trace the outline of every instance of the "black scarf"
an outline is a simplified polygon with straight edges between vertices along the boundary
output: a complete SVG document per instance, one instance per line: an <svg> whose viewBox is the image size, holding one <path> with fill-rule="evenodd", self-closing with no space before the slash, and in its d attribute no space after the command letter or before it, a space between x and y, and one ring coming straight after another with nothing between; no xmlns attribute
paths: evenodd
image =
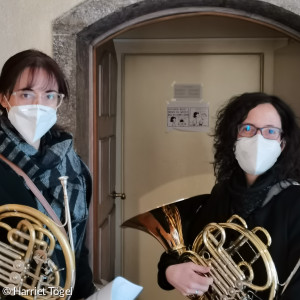
<svg viewBox="0 0 300 300"><path fill-rule="evenodd" d="M58 178L65 175L69 177L67 187L72 223L75 250L80 249L83 241L83 234L88 214L88 202L90 201L91 185L91 178L88 169L75 152L73 146L72 135L52 129L42 138L39 151L24 141L6 117L1 117L0 140L0 153L22 169L28 175L45 197L59 218L64 222L64 213L63 192L61 184ZM42 205L37 200L37 207L42 213L47 214Z"/></svg>
<svg viewBox="0 0 300 300"><path fill-rule="evenodd" d="M242 170L239 170L231 177L227 186L231 198L232 208L232 212L237 214L244 218L246 218L257 209L261 207L268 193L272 187L279 181L276 175L276 169L277 168L273 167L265 173L259 176L254 183L254 184L249 187L247 185L245 176Z"/></svg>

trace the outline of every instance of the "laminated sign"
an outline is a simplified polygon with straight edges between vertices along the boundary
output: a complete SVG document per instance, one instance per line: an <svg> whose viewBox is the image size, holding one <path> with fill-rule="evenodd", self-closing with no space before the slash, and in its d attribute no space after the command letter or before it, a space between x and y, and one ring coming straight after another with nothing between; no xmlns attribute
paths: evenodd
<svg viewBox="0 0 300 300"><path fill-rule="evenodd" d="M167 129L170 130L197 131L209 131L209 105L201 99L201 85L182 85L174 84L174 99L167 103Z"/></svg>

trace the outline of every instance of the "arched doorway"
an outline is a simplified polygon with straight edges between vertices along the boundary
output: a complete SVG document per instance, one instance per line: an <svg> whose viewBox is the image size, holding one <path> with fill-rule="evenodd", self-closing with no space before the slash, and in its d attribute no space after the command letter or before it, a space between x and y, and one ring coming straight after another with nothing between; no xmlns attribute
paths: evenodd
<svg viewBox="0 0 300 300"><path fill-rule="evenodd" d="M173 22L172 29L165 33L164 38L179 38L178 33L174 36L175 28L182 28L183 23L187 24L194 18L194 22L205 20L207 28L216 21L221 22L220 28L228 29L231 34L236 33L234 24L248 24L249 33L242 35L249 37L255 32L261 34L261 38L286 38L292 40L298 40L297 21L294 25L280 22L289 19L289 23L292 18L282 18L290 13L278 7L257 1L257 8L247 6L245 2L232 1L227 3L227 7L216 6L211 7L213 1L184 1L185 7L181 6L183 1L163 2L165 3L142 1L141 3L124 7L122 12L117 11L110 14L85 27L77 33L76 43L71 44L75 49L76 56L69 60L73 67L66 71L72 77L77 79L73 81L71 88L73 95L74 110L77 117L74 121L74 129L77 147L80 153L93 169L94 175L101 166L95 162L95 142L87 132L91 132L91 129L98 126L93 119L93 111L95 106L94 87L92 76L94 53L95 49L99 49L110 40L124 38L141 38L148 34L148 38L158 38L158 33L163 34L162 29L167 27ZM134 264L133 268L136 276L128 278L143 285L145 281L139 282L139 273L143 272L139 266ZM214 37L215 32L206 29L201 38ZM117 273L121 271L121 253L117 251ZM272 18L268 18L266 8L276 9L277 15L272 9ZM65 53L60 57L62 50L58 46L56 55L62 59ZM138 248L136 255L143 256L142 250ZM184 29L180 34L180 38L186 38ZM98 199L94 199L94 205L98 205ZM91 237L91 241L97 244L97 240ZM121 180L119 179L119 191L121 191ZM225 19L231 21L224 26ZM117 148L123 148L120 141ZM180 26L178 20L184 21ZM259 4L262 13L259 15ZM147 282L146 289L150 288Z"/></svg>
<svg viewBox="0 0 300 300"><path fill-rule="evenodd" d="M86 105L91 92L90 80L90 56L93 45L100 44L134 28L143 26L166 19L178 18L185 15L223 15L246 20L271 28L296 40L300 39L300 17L295 6L294 13L292 6L285 6L279 0L277 6L266 1L254 0L250 2L246 0L217 1L213 0L174 0L164 1L158 0L150 1L146 0L117 3L104 3L100 0L86 1L76 7L53 22L53 54L55 58L62 66L70 82L71 97L69 107L62 110L61 117L62 122L68 126L75 136L76 140L80 140L82 145L78 145L78 151L87 162L89 160L87 131L89 127L88 117L90 104ZM82 115L86 115L85 121L81 120ZM82 126L76 126L78 120Z"/></svg>

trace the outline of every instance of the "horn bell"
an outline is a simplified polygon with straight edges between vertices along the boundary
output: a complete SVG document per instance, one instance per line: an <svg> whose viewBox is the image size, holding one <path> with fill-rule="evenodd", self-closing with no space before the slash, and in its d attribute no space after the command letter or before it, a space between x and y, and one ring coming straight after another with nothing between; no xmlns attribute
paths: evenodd
<svg viewBox="0 0 300 300"><path fill-rule="evenodd" d="M179 256L179 262L184 262L191 261L199 265L210 267L210 272L204 275L213 277L213 283L205 294L201 296L197 295L190 295L187 297L191 299L212 300L230 300L266 299L270 300L275 299L277 290L279 284L276 269L268 249L271 243L271 238L267 230L261 227L256 227L252 230L248 229L245 220L238 215L234 215L224 223L210 223L205 226L195 239L192 246L188 250L184 241L180 211L184 201L188 201L190 198L180 202L176 202L159 207L138 215L124 222L121 226L128 227L141 230L153 236L162 245L166 252L176 251Z"/></svg>
<svg viewBox="0 0 300 300"><path fill-rule="evenodd" d="M138 215L122 223L121 227L128 227L141 230L151 235L158 240L167 252L173 251L177 251L181 254L186 248L184 242L182 231L180 214L178 209L175 204L169 204L149 211Z"/></svg>

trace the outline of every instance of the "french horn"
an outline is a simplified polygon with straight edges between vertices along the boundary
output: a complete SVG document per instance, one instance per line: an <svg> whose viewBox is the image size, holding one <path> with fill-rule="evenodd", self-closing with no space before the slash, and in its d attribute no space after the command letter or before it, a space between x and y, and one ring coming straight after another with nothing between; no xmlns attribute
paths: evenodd
<svg viewBox="0 0 300 300"><path fill-rule="evenodd" d="M178 254L180 262L184 262L191 261L199 265L211 267L209 274L213 279L213 283L207 292L202 295L190 295L187 297L191 299L210 300L228 300L232 299L249 300L267 300L275 299L278 282L277 272L274 264L268 249L271 243L271 238L267 230L261 227L256 227L251 230L248 229L245 221L237 215L233 215L227 222L221 223L211 223L206 225L204 229L200 232L189 249L185 244L182 231L182 225L180 211L175 202L167 205L162 206L136 216L124 222L121 226L128 227L141 230L151 235L158 240L167 253L174 252ZM185 199L180 201L187 201L190 199Z"/></svg>
<svg viewBox="0 0 300 300"><path fill-rule="evenodd" d="M58 224L49 217L35 209L24 205L10 204L0 206L0 288L0 300L3 297L17 295L23 298L32 300L35 299L66 299L70 298L75 281L75 260L72 242L72 233L68 230L69 237L62 231ZM53 258L55 247L61 248L65 262L65 266L58 266ZM65 210L68 210L68 201L66 193L66 181L67 177L60 178L64 190ZM69 216L69 211L65 213Z"/></svg>

